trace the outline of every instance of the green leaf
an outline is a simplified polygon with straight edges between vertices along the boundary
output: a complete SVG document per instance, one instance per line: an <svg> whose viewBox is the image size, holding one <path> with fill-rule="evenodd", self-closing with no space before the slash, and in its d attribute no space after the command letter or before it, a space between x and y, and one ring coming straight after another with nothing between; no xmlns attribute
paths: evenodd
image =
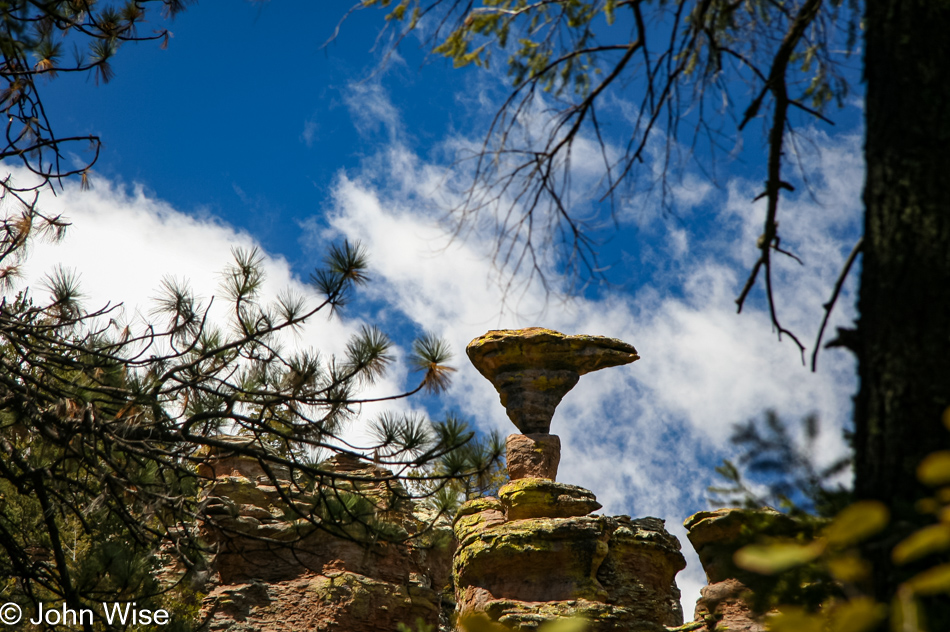
<svg viewBox="0 0 950 632"><path fill-rule="evenodd" d="M950 525L942 524L937 524L926 527L915 532L896 545L892 552L892 559L897 564L904 564L921 558L929 554L947 550L950 546Z"/></svg>
<svg viewBox="0 0 950 632"><path fill-rule="evenodd" d="M762 574L769 575L778 573L813 561L825 551L825 543L820 540L806 544L802 544L795 542L779 542L764 544L748 545L735 552L734 561L740 568Z"/></svg>
<svg viewBox="0 0 950 632"><path fill-rule="evenodd" d="M886 506L878 501L861 501L851 505L840 512L831 523L823 530L823 535L830 546L850 546L858 543L877 533L886 526L889 520L889 512Z"/></svg>
<svg viewBox="0 0 950 632"><path fill-rule="evenodd" d="M950 451L945 450L932 453L925 457L917 469L917 476L921 483L934 487L942 485L950 484Z"/></svg>
<svg viewBox="0 0 950 632"><path fill-rule="evenodd" d="M449 346L444 340L428 333L415 341L413 345L413 351L410 362L415 370L425 372L423 385L428 392L439 392L448 388L454 368L445 364L452 356Z"/></svg>

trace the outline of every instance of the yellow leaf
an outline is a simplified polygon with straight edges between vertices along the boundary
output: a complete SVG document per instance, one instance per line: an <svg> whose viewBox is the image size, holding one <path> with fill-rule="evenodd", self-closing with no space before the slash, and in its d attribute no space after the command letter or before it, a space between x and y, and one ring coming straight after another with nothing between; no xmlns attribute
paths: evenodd
<svg viewBox="0 0 950 632"><path fill-rule="evenodd" d="M936 524L921 529L913 533L895 546L892 552L892 560L897 564L904 564L919 559L924 556L950 548L950 526L943 524Z"/></svg>
<svg viewBox="0 0 950 632"><path fill-rule="evenodd" d="M942 415L942 420L946 428L950 431L950 407L947 407L944 411Z"/></svg>
<svg viewBox="0 0 950 632"><path fill-rule="evenodd" d="M762 574L775 574L812 561L823 553L825 546L823 541L816 541L808 544L801 544L793 542L778 542L767 544L745 546L734 553L734 562L741 568Z"/></svg>
<svg viewBox="0 0 950 632"><path fill-rule="evenodd" d="M931 486L938 486L950 483L950 451L939 451L930 454L924 458L917 469L917 477L923 484Z"/></svg>
<svg viewBox="0 0 950 632"><path fill-rule="evenodd" d="M784 607L780 612L767 618L766 623L767 629L771 632L812 632L819 631L824 629L825 618L819 615L809 613L801 608L789 607Z"/></svg>
<svg viewBox="0 0 950 632"><path fill-rule="evenodd" d="M585 632L589 627L589 622L582 617L576 616L572 617L562 617L546 623L540 626L539 631L542 632Z"/></svg>
<svg viewBox="0 0 950 632"><path fill-rule="evenodd" d="M929 569L920 573L904 583L904 585L916 594L923 595L930 595L945 592L950 592L950 564L942 564Z"/></svg>
<svg viewBox="0 0 950 632"><path fill-rule="evenodd" d="M843 582L854 583L862 580L870 575L871 569L870 563L856 555L845 555L835 557L827 562L828 568L834 578L839 581Z"/></svg>
<svg viewBox="0 0 950 632"><path fill-rule="evenodd" d="M848 546L856 544L878 532L886 526L889 520L889 512L886 506L878 501L859 501L845 508L835 518L824 530L823 535L831 546Z"/></svg>
<svg viewBox="0 0 950 632"><path fill-rule="evenodd" d="M940 504L933 498L923 498L915 502L915 509L922 514L936 514L940 509Z"/></svg>
<svg viewBox="0 0 950 632"><path fill-rule="evenodd" d="M922 615L919 603L914 597L913 592L906 588L906 586L902 586L898 591L897 595L893 598L891 606L891 629L895 632L902 632L909 631L916 632L921 629L920 626Z"/></svg>
<svg viewBox="0 0 950 632"><path fill-rule="evenodd" d="M834 608L830 615L831 623L829 632L866 632L875 628L887 615L887 608L872 599L865 597L858 597L842 603Z"/></svg>

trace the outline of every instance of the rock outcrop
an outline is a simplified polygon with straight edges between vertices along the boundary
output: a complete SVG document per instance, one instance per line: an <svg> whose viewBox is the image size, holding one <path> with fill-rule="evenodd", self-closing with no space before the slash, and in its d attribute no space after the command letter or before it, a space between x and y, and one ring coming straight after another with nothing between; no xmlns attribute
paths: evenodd
<svg viewBox="0 0 950 632"><path fill-rule="evenodd" d="M693 632L698 631L763 632L764 607L757 595L767 594L769 580L739 569L732 560L737 549L758 539L791 537L803 532L800 523L778 512L729 509L696 513L684 523L708 577L692 623L684 624L675 575L686 566L678 540L666 531L662 519L596 515L601 506L591 491L556 481L561 440L548 432L556 405L584 373L637 360L635 348L618 340L591 336L568 336L546 329L492 331L469 344L467 353L481 373L496 387L512 421L524 434L509 435L506 444L510 480L496 495L463 504L452 524L424 531L425 518L390 474L352 455L338 455L321 466L327 477L336 477L334 486L306 485L281 467L265 466L249 452L247 439L221 438L227 448L212 451L198 473L211 482L204 493L207 518L201 535L218 548L203 609L207 630L218 632L286 632L302 629L344 632L394 631L399 623L438 625L440 630L535 632L544 623L565 618L582 618L588 632ZM332 513L344 504L349 515L376 521L375 529L417 538L388 542L368 537L360 521Z"/></svg>
<svg viewBox="0 0 950 632"><path fill-rule="evenodd" d="M701 591L701 596L697 603L694 620L708 622L713 630L727 629L733 632L764 632L766 628L763 621L767 608L761 597L770 593L776 579L741 569L733 561L735 552L745 545L771 538L791 538L803 532L802 524L792 518L772 509L755 510L727 508L713 511L704 511L693 515L684 522L688 537L699 557L709 582Z"/></svg>
<svg viewBox="0 0 950 632"><path fill-rule="evenodd" d="M202 529L203 538L218 547L212 566L212 577L202 609L206 630L217 632L286 632L298 630L357 632L395 629L400 622L415 626L417 619L435 627L452 609L451 597L443 601L443 592L449 583L453 541L447 524L409 542L367 542L359 525L321 528L321 508L346 495L347 483L338 483L330 499L300 486L284 472L272 468L267 476L256 458L219 449L202 468L202 475L213 479L205 493L207 520ZM335 457L323 465L327 475L346 474L352 492L371 500L375 514L385 514L387 523L378 527L409 533L422 529L424 519L392 482L390 473L347 455ZM240 445L241 439L231 437L230 441Z"/></svg>
<svg viewBox="0 0 950 632"><path fill-rule="evenodd" d="M488 498L468 502L459 512L454 525L458 546L453 563L458 616L471 627L473 622L523 631L534 630L542 623L564 617L580 617L589 621L589 630L662 631L683 621L674 575L686 565L677 540L666 532L660 519L590 515L599 505L590 491L543 479L519 479L501 488L498 499Z"/></svg>

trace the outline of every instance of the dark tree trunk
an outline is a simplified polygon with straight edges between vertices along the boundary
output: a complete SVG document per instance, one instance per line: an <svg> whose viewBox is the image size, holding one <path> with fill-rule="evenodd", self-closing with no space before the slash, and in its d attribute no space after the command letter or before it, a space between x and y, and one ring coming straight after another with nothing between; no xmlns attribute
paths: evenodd
<svg viewBox="0 0 950 632"><path fill-rule="evenodd" d="M865 21L866 139L865 235L860 297L859 391L855 411L856 492L859 498L884 500L893 510L890 537L869 553L876 563L876 589L881 597L890 596L906 570L885 568L892 543L917 526L934 520L915 511L914 502L929 493L915 479L915 467L929 452L950 447L950 435L941 422L942 413L950 404L950 162L950 0L867 0ZM932 609L930 630L950 630L950 598Z"/></svg>

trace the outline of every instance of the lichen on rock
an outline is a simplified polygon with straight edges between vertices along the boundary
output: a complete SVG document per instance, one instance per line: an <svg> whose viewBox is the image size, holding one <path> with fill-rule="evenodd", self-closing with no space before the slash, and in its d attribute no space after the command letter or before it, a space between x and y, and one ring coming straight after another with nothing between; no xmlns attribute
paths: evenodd
<svg viewBox="0 0 950 632"><path fill-rule="evenodd" d="M694 619L714 621L717 629L727 628L736 632L763 632L767 629L764 620L769 608L767 596L772 593L779 581L778 577L758 574L738 567L734 561L735 552L745 545L777 538L784 539L807 534L810 527L787 515L770 508L754 509L724 508L719 510L698 512L684 521L688 537L699 557L707 577L708 585L701 589L701 595L696 605Z"/></svg>
<svg viewBox="0 0 950 632"><path fill-rule="evenodd" d="M581 487L560 483L545 479L527 478L510 482L499 489L498 496L505 509L507 521L542 517L563 518L587 515L601 508L593 493Z"/></svg>
<svg viewBox="0 0 950 632"><path fill-rule="evenodd" d="M460 621L469 621L471 629L535 630L543 623L566 617L584 617L591 632L613 630L663 632L666 625L677 625L683 621L674 575L686 565L676 539L665 531L662 520L586 515L600 506L592 493L585 489L544 479L519 479L499 489L499 499L481 499L464 504L455 522L455 532L459 542L453 564L457 607Z"/></svg>

